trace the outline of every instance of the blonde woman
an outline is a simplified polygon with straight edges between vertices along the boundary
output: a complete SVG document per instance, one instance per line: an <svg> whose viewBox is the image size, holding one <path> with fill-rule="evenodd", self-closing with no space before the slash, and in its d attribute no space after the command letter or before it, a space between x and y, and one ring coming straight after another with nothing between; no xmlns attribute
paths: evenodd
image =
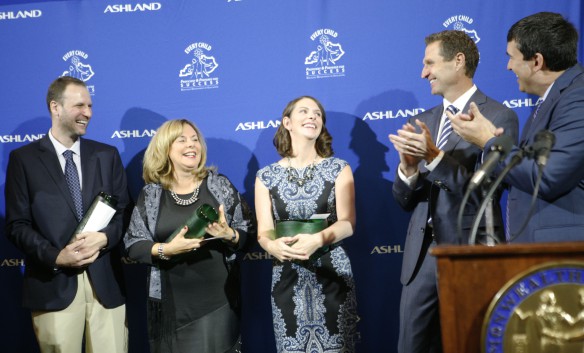
<svg viewBox="0 0 584 353"><path fill-rule="evenodd" d="M202 352L211 353L240 352L241 344L239 325L239 291L238 270L235 260L235 252L241 248L247 236L254 231L248 207L236 189L227 178L206 166L207 151L203 135L193 123L187 120L172 120L163 124L152 139L145 153L143 176L146 183L137 201L124 242L129 255L133 260L150 265L148 303L148 321L151 352ZM184 222L203 203L209 204L219 211L219 220L206 228L205 239L191 239L183 237L188 230ZM177 229L183 228L170 242L168 237Z"/></svg>

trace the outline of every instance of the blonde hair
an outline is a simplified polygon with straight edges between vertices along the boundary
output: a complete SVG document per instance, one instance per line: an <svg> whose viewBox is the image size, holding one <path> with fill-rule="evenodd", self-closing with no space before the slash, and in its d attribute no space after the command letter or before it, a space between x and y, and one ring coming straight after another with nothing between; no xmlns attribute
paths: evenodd
<svg viewBox="0 0 584 353"><path fill-rule="evenodd" d="M207 154L207 147L204 138L202 134L195 124L185 119L172 120L167 121L158 128L155 135L151 140L145 152L143 163L143 178L146 183L158 183L162 185L164 189L169 189L175 180L174 175L174 168L169 156L171 147L175 140L182 135L184 126L189 124L195 131L201 145L201 159L199 164L193 172L193 178L202 179L206 177L210 168L206 168Z"/></svg>

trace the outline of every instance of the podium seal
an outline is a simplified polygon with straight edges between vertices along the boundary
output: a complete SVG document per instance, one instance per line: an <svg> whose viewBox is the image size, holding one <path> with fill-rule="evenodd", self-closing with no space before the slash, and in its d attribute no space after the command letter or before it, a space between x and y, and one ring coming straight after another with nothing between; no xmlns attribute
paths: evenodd
<svg viewBox="0 0 584 353"><path fill-rule="evenodd" d="M481 353L542 353L547 352L580 353L584 351L584 261L563 261L561 262L551 262L531 268L512 279L503 286L489 305L483 324L481 342Z"/></svg>

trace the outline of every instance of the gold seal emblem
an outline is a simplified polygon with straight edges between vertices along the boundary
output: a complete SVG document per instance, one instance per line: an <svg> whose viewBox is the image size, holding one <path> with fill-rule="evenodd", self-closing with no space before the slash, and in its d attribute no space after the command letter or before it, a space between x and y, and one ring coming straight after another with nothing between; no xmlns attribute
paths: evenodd
<svg viewBox="0 0 584 353"><path fill-rule="evenodd" d="M548 263L531 268L507 282L494 298L487 311L483 325L481 344L483 353L584 353L584 262L569 261Z"/></svg>

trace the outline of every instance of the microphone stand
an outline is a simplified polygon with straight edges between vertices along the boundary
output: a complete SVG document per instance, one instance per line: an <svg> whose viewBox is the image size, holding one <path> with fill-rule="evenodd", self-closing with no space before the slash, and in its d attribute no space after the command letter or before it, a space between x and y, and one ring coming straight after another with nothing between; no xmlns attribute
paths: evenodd
<svg viewBox="0 0 584 353"><path fill-rule="evenodd" d="M524 152L521 148L512 158L509 164L507 164L503 170L496 179L491 185L488 191L485 195L478 211L474 219L468 244L471 245L476 245L476 237L479 225L486 208L489 203L492 207L492 198L498 187L502 182L504 178L509 172L515 166L520 163L524 156ZM488 237L492 237L491 241L495 242L494 231L486 233ZM491 210L491 218L492 216L492 208Z"/></svg>
<svg viewBox="0 0 584 353"><path fill-rule="evenodd" d="M459 208L459 211L457 217L457 228L458 242L459 244L463 244L462 222L464 210L470 196L471 190L471 188L467 187Z"/></svg>
<svg viewBox="0 0 584 353"><path fill-rule="evenodd" d="M493 201L492 197L487 197L487 192L483 189L482 191L484 200L487 200L487 204L485 214L486 235L487 235L486 241L486 245L491 246L495 245L495 240L494 242L495 236L494 226L493 205Z"/></svg>

